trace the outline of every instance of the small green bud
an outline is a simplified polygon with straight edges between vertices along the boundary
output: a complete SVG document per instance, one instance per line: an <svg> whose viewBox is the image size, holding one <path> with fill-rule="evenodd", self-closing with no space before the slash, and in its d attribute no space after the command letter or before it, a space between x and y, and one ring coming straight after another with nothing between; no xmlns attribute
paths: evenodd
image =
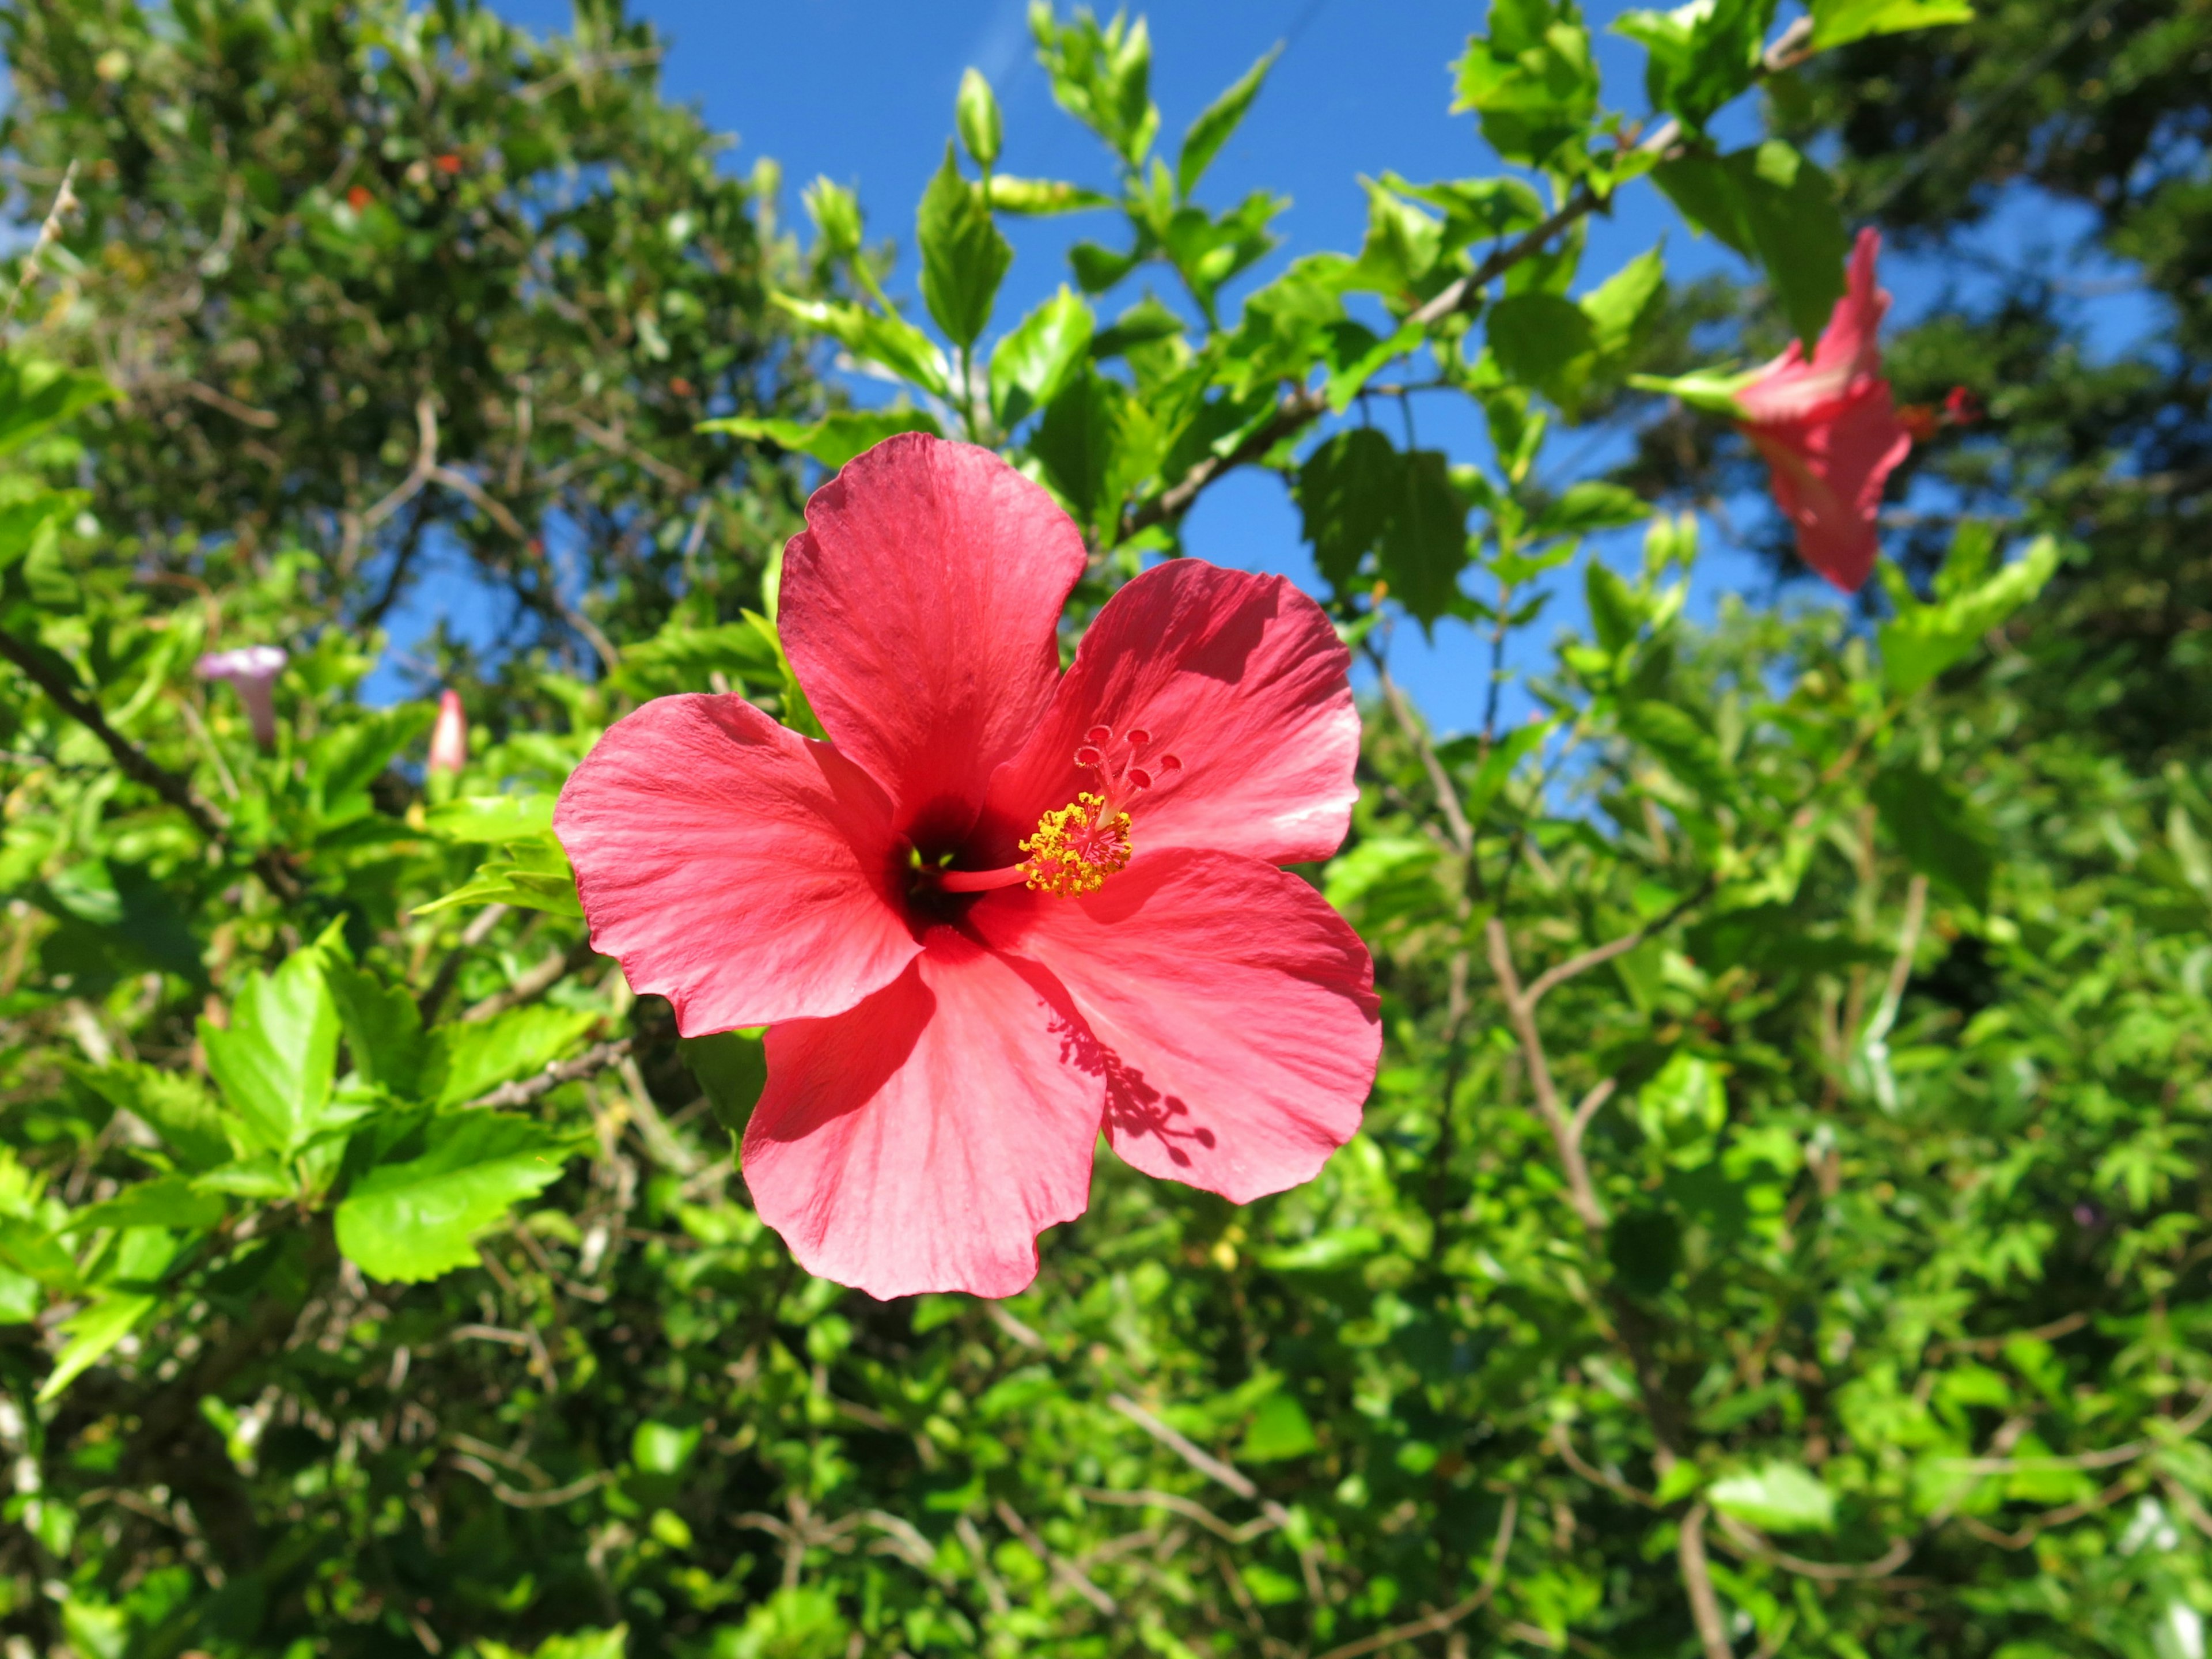
<svg viewBox="0 0 2212 1659"><path fill-rule="evenodd" d="M803 203L816 225L822 250L833 256L849 257L859 250L861 241L861 217L859 204L854 193L823 177L817 177L803 192Z"/></svg>
<svg viewBox="0 0 2212 1659"><path fill-rule="evenodd" d="M1003 131L1000 107L987 79L972 66L963 73L956 104L956 123L962 142L975 162L986 169L995 164L1000 151Z"/></svg>

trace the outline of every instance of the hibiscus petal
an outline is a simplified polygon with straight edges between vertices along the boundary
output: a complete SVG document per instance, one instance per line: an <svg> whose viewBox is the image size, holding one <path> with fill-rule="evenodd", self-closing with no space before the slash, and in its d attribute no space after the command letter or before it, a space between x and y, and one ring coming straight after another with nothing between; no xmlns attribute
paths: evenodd
<svg viewBox="0 0 2212 1659"><path fill-rule="evenodd" d="M795 671L828 736L891 795L896 827L925 842L950 843L971 826L992 770L1017 750L1049 700L1058 666L1056 630L1064 601L1085 565L1081 534L1045 492L988 450L915 433L892 437L854 459L808 501L808 528L788 543L781 577L779 629Z"/></svg>
<svg viewBox="0 0 2212 1659"><path fill-rule="evenodd" d="M1748 418L1759 425L1810 421L1834 413L1834 406L1880 374L1878 334L1891 299L1875 283L1880 234L1870 228L1861 231L1848 268L1846 292L1835 307L1808 363L1796 340L1735 396Z"/></svg>
<svg viewBox="0 0 2212 1659"><path fill-rule="evenodd" d="M799 738L736 696L687 695L655 699L611 727L563 787L553 823L574 866L594 950L618 958L634 990L667 996L685 1036L843 1011L896 976L919 951L894 884L897 866L887 802L869 778L829 745Z"/></svg>
<svg viewBox="0 0 2212 1659"><path fill-rule="evenodd" d="M741 1167L758 1210L808 1272L885 1298L933 1291L1007 1297L1026 1287L1038 1270L1037 1233L1083 1213L1104 1096L1103 1076L1068 1062L1094 1048L1062 990L1039 970L1008 963L947 928L930 933L925 952L894 982L842 1017L778 1024L766 1035L769 1084L744 1134Z"/></svg>
<svg viewBox="0 0 2212 1659"><path fill-rule="evenodd" d="M1098 786L1099 774L1074 763L1092 728L1110 727L1109 761L1133 731L1147 735L1134 757L1152 783L1130 807L1136 857L1173 847L1211 848L1279 864L1327 857L1343 840L1353 801L1359 726L1347 678L1349 655L1320 608L1285 580L1178 559L1143 572L1111 598L1084 638L1048 712L1019 757L992 781L985 826L998 841L1017 840L1032 830L1039 816ZM1011 846L991 848L1012 861Z"/></svg>
<svg viewBox="0 0 2212 1659"><path fill-rule="evenodd" d="M1816 422L1745 428L1754 447L1769 464L1772 492L1778 506L1795 527L1801 557L1841 591L1854 593L1869 578L1878 554L1878 514L1887 477L1911 451L1911 436L1895 414L1887 381L1864 383L1852 398Z"/></svg>
<svg viewBox="0 0 2212 1659"><path fill-rule="evenodd" d="M1358 1128L1380 1053L1381 1031L1370 955L1351 927L1304 880L1262 862L1228 854L1180 849L1133 864L1093 894L1070 900L1018 890L991 894L970 912L970 923L999 951L1037 962L1064 985L1097 1043L1109 1084L1106 1131L1115 1151L1136 1168L1245 1202L1307 1181Z"/></svg>

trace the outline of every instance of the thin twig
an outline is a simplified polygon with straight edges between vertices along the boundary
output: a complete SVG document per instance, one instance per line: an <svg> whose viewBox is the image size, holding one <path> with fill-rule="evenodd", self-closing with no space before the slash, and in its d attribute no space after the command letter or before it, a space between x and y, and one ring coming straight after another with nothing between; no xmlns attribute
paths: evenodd
<svg viewBox="0 0 2212 1659"><path fill-rule="evenodd" d="M1580 1136L1562 1107L1534 1016L1535 989L1522 990L1512 958L1509 937L1503 922L1493 915L1486 925L1489 960L1510 1024L1521 1048L1538 1115L1552 1135L1568 1186L1570 1202L1590 1234L1601 1234L1609 1224L1609 1217L1597 1194L1580 1146Z"/></svg>
<svg viewBox="0 0 2212 1659"><path fill-rule="evenodd" d="M1109 1618L1116 1616L1120 1608L1113 1597L1092 1582L1064 1557L1051 1550L1016 1510L1002 1498L994 1504L994 1512L1025 1547L1047 1565L1060 1582L1090 1602L1098 1612Z"/></svg>
<svg viewBox="0 0 2212 1659"><path fill-rule="evenodd" d="M121 771L180 811L208 838L234 855L244 853L229 837L228 823L217 810L198 795L186 779L161 766L112 726L97 703L82 696L55 671L45 653L5 630L0 630L0 652L70 718L88 729L106 748ZM301 890L297 878L276 854L259 851L245 856L274 895L288 902L299 898Z"/></svg>
<svg viewBox="0 0 2212 1659"><path fill-rule="evenodd" d="M597 1044L573 1060L550 1064L535 1076L511 1082L466 1102L465 1109L494 1109L526 1105L565 1084L593 1075L629 1056L634 1040L627 1036Z"/></svg>
<svg viewBox="0 0 2212 1659"><path fill-rule="evenodd" d="M43 254L62 235L65 216L79 204L72 186L79 163L73 158L67 165L50 210L21 267L18 280L3 311L0 311L0 328L8 325L26 292L35 283Z"/></svg>
<svg viewBox="0 0 2212 1659"><path fill-rule="evenodd" d="M1733 1650L1711 1577L1710 1564L1705 1549L1704 1526L1711 1510L1702 1500L1692 1505L1681 1520L1678 1544L1678 1558L1684 1585L1705 1659L1733 1659Z"/></svg>
<svg viewBox="0 0 2212 1659"><path fill-rule="evenodd" d="M1500 1583L1517 1520L1518 1494L1507 1494L1490 1559L1480 1588L1459 1602L1413 1621L1327 1650L1319 1659L1356 1659L1391 1646L1444 1631L1479 1610L1491 1600Z"/></svg>

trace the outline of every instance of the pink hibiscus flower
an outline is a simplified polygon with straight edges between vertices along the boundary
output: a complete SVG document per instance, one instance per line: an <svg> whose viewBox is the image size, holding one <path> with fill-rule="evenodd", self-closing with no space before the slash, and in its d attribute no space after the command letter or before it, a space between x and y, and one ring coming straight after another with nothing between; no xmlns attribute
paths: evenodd
<svg viewBox="0 0 2212 1659"><path fill-rule="evenodd" d="M1877 556L1876 517L1885 481L1911 449L1911 434L1893 409L1890 386L1881 372L1877 333L1890 297L1875 285L1880 235L1870 228L1861 231L1849 268L1847 288L1808 362L1797 341L1735 392L1742 431L1768 463L1774 500L1795 526L1799 550L1806 562L1846 593L1864 584Z"/></svg>
<svg viewBox="0 0 2212 1659"><path fill-rule="evenodd" d="M1098 1133L1133 1166L1244 1201L1305 1181L1356 1131L1380 1046L1371 961L1358 939L1305 881L1276 866L1329 855L1347 830L1358 735L1345 652L1320 609L1282 580L1176 560L1143 573L1107 603L1060 674L1056 632L1086 556L1079 531L1044 493L988 451L916 434L891 438L853 461L814 495L783 563L780 626L792 663L830 741L804 739L736 696L682 695L653 701L611 727L563 788L554 824L572 860L595 949L618 957L634 988L668 997L687 1036L765 1024L769 1081L743 1139L742 1168L758 1209L809 1271L884 1297L935 1290L1010 1296L1035 1277L1039 1231L1083 1213Z"/></svg>

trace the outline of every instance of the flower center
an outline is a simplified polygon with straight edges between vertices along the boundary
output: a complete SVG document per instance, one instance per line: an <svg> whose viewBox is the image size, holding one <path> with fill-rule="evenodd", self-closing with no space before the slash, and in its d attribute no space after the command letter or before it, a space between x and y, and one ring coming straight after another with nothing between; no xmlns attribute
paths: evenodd
<svg viewBox="0 0 2212 1659"><path fill-rule="evenodd" d="M1065 897L1096 890L1108 877L1125 868L1132 854L1129 812L1110 811L1104 797L1085 791L1070 805L1042 814L1034 835L1020 842L1028 888Z"/></svg>
<svg viewBox="0 0 2212 1659"><path fill-rule="evenodd" d="M933 874L934 886L944 892L978 892L1022 884L1033 890L1068 897L1092 892L1127 866L1134 852L1130 808L1138 797L1180 769L1182 763L1173 754L1145 757L1152 735L1144 728L1133 729L1118 743L1110 726L1090 727L1073 759L1079 768L1097 773L1099 787L1081 792L1068 805L1044 812L1031 836L1018 843L1025 858L1017 864L994 871L943 870Z"/></svg>

